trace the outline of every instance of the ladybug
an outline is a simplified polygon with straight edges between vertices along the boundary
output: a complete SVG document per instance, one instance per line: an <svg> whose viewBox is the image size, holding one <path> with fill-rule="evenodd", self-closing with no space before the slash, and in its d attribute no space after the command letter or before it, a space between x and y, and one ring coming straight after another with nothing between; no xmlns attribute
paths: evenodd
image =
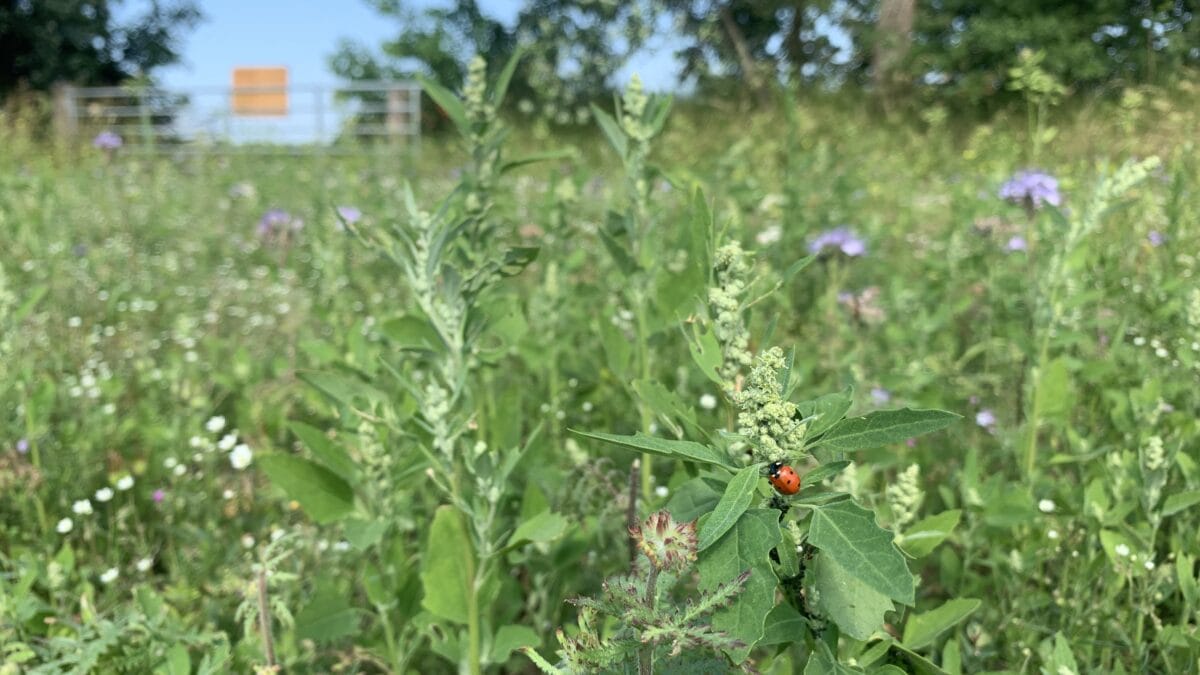
<svg viewBox="0 0 1200 675"><path fill-rule="evenodd" d="M778 492L785 495L795 495L800 489L801 482L800 478L793 468L778 461L772 463L768 468L768 479Z"/></svg>

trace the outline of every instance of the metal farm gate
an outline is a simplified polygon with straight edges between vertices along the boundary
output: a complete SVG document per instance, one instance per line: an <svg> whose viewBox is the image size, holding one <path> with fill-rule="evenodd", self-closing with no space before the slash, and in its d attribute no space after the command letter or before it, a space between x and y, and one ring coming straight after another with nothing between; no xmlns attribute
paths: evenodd
<svg viewBox="0 0 1200 675"><path fill-rule="evenodd" d="M421 89L417 83L406 81L363 81L339 85L296 85L193 88L185 91L130 86L110 87L60 87L55 96L56 118L60 133L88 139L105 130L120 135L124 151L145 152L315 152L354 153L377 146L394 147L397 143L416 149L421 133ZM270 101L271 108L254 107L259 103Z"/></svg>

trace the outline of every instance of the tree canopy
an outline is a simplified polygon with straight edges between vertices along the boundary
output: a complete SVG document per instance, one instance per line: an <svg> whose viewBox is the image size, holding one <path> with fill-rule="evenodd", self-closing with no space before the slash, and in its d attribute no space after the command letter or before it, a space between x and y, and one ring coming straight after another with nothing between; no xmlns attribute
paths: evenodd
<svg viewBox="0 0 1200 675"><path fill-rule="evenodd" d="M199 21L200 12L191 0L177 0L173 2L151 2L145 11L131 21L121 22L114 17L114 0L10 0L0 4L0 99L21 87L44 92L61 81L81 85L101 85L116 84L135 76L150 74L154 69L178 61L179 37Z"/></svg>

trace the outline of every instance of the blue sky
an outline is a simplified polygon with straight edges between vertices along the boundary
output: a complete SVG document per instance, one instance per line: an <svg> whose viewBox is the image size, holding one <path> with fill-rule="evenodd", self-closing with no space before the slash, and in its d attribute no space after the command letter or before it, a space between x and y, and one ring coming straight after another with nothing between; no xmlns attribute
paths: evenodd
<svg viewBox="0 0 1200 675"><path fill-rule="evenodd" d="M326 63L341 39L348 37L373 47L398 33L400 26L395 19L383 17L363 0L201 0L199 5L206 19L183 39L182 63L159 71L160 80L169 88L187 88L228 85L235 66L288 66L291 83L298 84L328 84L336 81ZM676 69L671 48L660 44L635 58L617 77L618 82L626 80L631 72L638 72L650 88L660 90L673 88ZM518 0L481 0L480 5L488 14L511 24L522 3ZM120 5L122 15L135 14L145 9L146 0L131 0ZM415 8L449 4L423 0L407 4Z"/></svg>

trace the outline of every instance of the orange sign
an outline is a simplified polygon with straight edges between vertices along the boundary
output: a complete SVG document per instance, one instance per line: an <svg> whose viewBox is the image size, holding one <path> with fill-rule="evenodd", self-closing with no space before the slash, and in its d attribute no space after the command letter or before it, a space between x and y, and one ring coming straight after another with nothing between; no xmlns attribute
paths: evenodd
<svg viewBox="0 0 1200 675"><path fill-rule="evenodd" d="M233 69L232 113L241 116L286 116L288 112L287 90L288 80L287 67L240 67Z"/></svg>

